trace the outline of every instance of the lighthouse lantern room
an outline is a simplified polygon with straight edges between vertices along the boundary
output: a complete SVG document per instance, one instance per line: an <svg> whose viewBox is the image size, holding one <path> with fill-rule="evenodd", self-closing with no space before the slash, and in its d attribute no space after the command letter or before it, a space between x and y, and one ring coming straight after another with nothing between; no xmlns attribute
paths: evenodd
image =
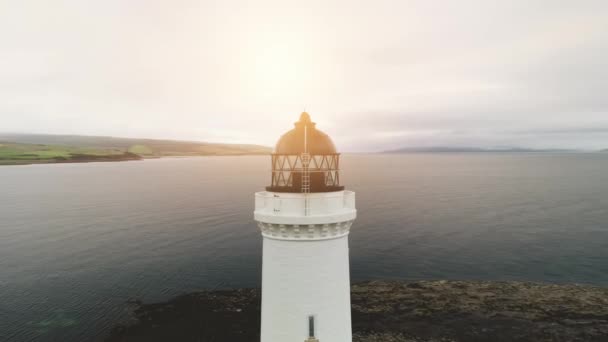
<svg viewBox="0 0 608 342"><path fill-rule="evenodd" d="M255 194L255 219L260 227L263 239L262 297L261 342L313 341L326 342L351 342L350 288L348 235L356 214L354 192L345 190L340 184L339 154L329 136L316 128L308 113L302 113L294 128L280 138L272 155L272 167L271 184L263 191Z"/></svg>

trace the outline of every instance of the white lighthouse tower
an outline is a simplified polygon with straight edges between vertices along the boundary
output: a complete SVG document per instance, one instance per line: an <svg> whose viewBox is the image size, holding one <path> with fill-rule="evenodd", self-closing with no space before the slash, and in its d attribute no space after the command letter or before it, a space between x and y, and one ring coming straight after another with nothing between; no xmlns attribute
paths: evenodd
<svg viewBox="0 0 608 342"><path fill-rule="evenodd" d="M344 190L339 181L339 156L329 136L317 129L308 114L303 112L294 128L280 138L272 155L272 175L271 184L265 191L256 193L254 215L263 237L261 342L352 342L351 321L348 233L356 215L354 192Z"/></svg>

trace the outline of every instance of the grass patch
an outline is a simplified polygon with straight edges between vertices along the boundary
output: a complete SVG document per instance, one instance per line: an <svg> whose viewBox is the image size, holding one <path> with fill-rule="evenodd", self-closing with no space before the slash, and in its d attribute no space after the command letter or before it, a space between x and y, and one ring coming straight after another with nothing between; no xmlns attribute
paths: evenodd
<svg viewBox="0 0 608 342"><path fill-rule="evenodd" d="M37 144L3 143L0 146L0 165L8 165L52 162L82 161L123 160L138 159L137 155L125 152L119 149L103 149L87 148L64 146L57 146Z"/></svg>
<svg viewBox="0 0 608 342"><path fill-rule="evenodd" d="M128 148L128 152L134 153L143 156L150 156L155 155L155 154L151 148L145 145L138 144L134 145L133 145Z"/></svg>

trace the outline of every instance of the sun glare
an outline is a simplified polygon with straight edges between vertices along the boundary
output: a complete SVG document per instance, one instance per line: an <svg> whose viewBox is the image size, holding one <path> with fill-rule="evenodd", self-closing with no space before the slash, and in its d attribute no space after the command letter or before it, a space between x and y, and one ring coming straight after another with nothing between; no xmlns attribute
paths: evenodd
<svg viewBox="0 0 608 342"><path fill-rule="evenodd" d="M299 101L315 95L315 85L321 84L322 56L322 50L317 47L306 44L291 37L273 37L266 39L260 39L250 45L247 52L243 57L244 82L246 86L246 93L255 101L261 101L276 100L288 102Z"/></svg>

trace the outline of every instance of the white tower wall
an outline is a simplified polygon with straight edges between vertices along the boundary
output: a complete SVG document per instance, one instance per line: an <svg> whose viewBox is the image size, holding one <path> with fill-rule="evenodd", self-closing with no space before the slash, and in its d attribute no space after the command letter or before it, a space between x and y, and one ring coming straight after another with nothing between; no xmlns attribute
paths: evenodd
<svg viewBox="0 0 608 342"><path fill-rule="evenodd" d="M308 316L315 316L315 337L321 342L352 342L351 323L348 235L351 225L356 216L354 193L349 191L338 192L305 194L261 192L256 194L256 205L255 218L262 232L263 238L262 305L261 342L304 342L308 336Z"/></svg>
<svg viewBox="0 0 608 342"><path fill-rule="evenodd" d="M350 289L347 235L335 239L305 242L276 240L265 237L263 242L264 248L263 264L261 341L266 342L293 341L304 342L308 332L308 318L311 314L315 317L316 337L321 341L351 342Z"/></svg>

